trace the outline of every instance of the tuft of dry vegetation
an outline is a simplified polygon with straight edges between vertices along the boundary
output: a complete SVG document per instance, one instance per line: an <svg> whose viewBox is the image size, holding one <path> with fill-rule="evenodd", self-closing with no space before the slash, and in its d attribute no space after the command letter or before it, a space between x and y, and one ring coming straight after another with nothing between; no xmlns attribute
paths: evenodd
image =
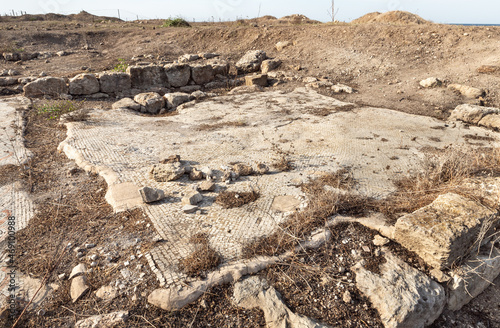
<svg viewBox="0 0 500 328"><path fill-rule="evenodd" d="M357 215L365 214L375 207L375 202L362 196L355 194L349 191L355 186L355 182L349 170L342 169L334 173L329 174L314 180L302 186L302 190L308 194L310 200L308 205L303 211L293 213L286 221L279 225L279 229L274 233L268 236L257 239L246 245L243 250L243 257L248 258L258 255L274 255L292 249L308 238L313 231L320 227L324 226L329 217L336 214ZM324 187L329 186L340 190L334 190Z"/></svg>
<svg viewBox="0 0 500 328"><path fill-rule="evenodd" d="M256 191L246 192L232 192L224 191L219 194L216 198L216 203L220 205L226 209L240 207L244 205L254 201L258 199L260 195Z"/></svg>
<svg viewBox="0 0 500 328"><path fill-rule="evenodd" d="M394 182L398 190L377 205L379 211L385 214L391 222L395 222L401 215L412 212L433 202L439 195L452 192L475 198L474 191L463 187L466 180L473 177L500 176L500 150L491 148L461 149L451 147L445 150L429 153L423 161L421 170L417 173L405 177Z"/></svg>
<svg viewBox="0 0 500 328"><path fill-rule="evenodd" d="M195 244L195 250L188 256L182 260L179 264L179 269L186 274L193 277L197 276L201 276L208 271L213 269L217 267L221 262L221 258L219 254L210 246L208 236L202 233L194 234L190 239L191 243Z"/></svg>

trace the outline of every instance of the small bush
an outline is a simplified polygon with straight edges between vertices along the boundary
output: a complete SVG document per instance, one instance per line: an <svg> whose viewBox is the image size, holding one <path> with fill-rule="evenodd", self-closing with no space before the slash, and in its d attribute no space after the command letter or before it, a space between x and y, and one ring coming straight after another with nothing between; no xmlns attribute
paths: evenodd
<svg viewBox="0 0 500 328"><path fill-rule="evenodd" d="M118 59L118 65L117 63L113 69L113 71L120 72L126 72L126 71L129 66L125 59L121 58Z"/></svg>
<svg viewBox="0 0 500 328"><path fill-rule="evenodd" d="M164 24L160 27L191 27L191 25L185 20L181 18L174 18L176 19L168 18L170 19L165 20Z"/></svg>
<svg viewBox="0 0 500 328"><path fill-rule="evenodd" d="M247 192L230 192L224 191L218 195L216 199L216 203L227 209L230 208L240 207L246 204L254 201L259 198L259 194L255 191Z"/></svg>
<svg viewBox="0 0 500 328"><path fill-rule="evenodd" d="M39 106L35 107L37 114L45 116L49 119L59 119L62 115L74 112L81 110L84 104L84 101L77 102L68 100L61 100L63 101L58 101L51 103L44 104Z"/></svg>

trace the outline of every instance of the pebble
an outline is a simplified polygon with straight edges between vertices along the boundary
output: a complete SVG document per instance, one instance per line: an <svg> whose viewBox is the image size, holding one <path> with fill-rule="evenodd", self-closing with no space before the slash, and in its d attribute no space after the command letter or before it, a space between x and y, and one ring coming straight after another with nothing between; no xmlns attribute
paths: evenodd
<svg viewBox="0 0 500 328"><path fill-rule="evenodd" d="M90 248L94 248L96 245L92 243L88 243L90 244L85 244L85 248L90 249Z"/></svg>
<svg viewBox="0 0 500 328"><path fill-rule="evenodd" d="M129 261L125 261L124 263L124 267L125 265L126 267L130 265L130 262Z"/></svg>
<svg viewBox="0 0 500 328"><path fill-rule="evenodd" d="M84 256L85 255L81 252L78 252L76 255L77 258L80 258Z"/></svg>
<svg viewBox="0 0 500 328"><path fill-rule="evenodd" d="M98 263L94 261L93 262L92 261L90 265L91 267L95 267L99 264Z"/></svg>
<svg viewBox="0 0 500 328"><path fill-rule="evenodd" d="M94 254L90 256L90 258L93 262L94 261L96 260L98 256L95 254Z"/></svg>

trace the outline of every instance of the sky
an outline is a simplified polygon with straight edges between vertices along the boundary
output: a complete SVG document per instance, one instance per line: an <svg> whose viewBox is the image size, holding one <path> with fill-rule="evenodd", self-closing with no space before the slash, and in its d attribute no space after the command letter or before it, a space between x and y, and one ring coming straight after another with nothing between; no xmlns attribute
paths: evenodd
<svg viewBox="0 0 500 328"><path fill-rule="evenodd" d="M330 21L332 1L328 0L212 0L123 0L18 0L14 1L0 0L0 14L24 11L31 14L47 13L51 12L65 14L77 13L84 10L96 15L117 17L119 10L121 18L127 20L181 17L189 21L233 20L243 18L252 18L265 15L280 17L292 14L303 14L312 19L323 21ZM500 0L343 0L335 0L335 19L348 22L370 12L378 11L383 12L394 10L405 10L419 15L425 19L438 23L487 24L500 24Z"/></svg>

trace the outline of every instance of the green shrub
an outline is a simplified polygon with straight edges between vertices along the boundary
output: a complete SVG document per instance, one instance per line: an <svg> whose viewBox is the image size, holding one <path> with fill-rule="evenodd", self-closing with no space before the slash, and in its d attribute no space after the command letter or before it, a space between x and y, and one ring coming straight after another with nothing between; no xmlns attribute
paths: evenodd
<svg viewBox="0 0 500 328"><path fill-rule="evenodd" d="M61 115L77 111L83 107L84 101L77 102L68 100L60 100L62 101L57 101L45 104L35 107L38 115L42 115L47 117L49 119L58 119Z"/></svg>
<svg viewBox="0 0 500 328"><path fill-rule="evenodd" d="M121 58L118 59L118 65L117 63L113 69L113 71L120 72L126 72L127 69L129 65L128 64L125 59Z"/></svg>
<svg viewBox="0 0 500 328"><path fill-rule="evenodd" d="M174 18L176 19L168 18L170 19L165 20L164 24L160 27L191 27L191 25L185 20L181 18Z"/></svg>

